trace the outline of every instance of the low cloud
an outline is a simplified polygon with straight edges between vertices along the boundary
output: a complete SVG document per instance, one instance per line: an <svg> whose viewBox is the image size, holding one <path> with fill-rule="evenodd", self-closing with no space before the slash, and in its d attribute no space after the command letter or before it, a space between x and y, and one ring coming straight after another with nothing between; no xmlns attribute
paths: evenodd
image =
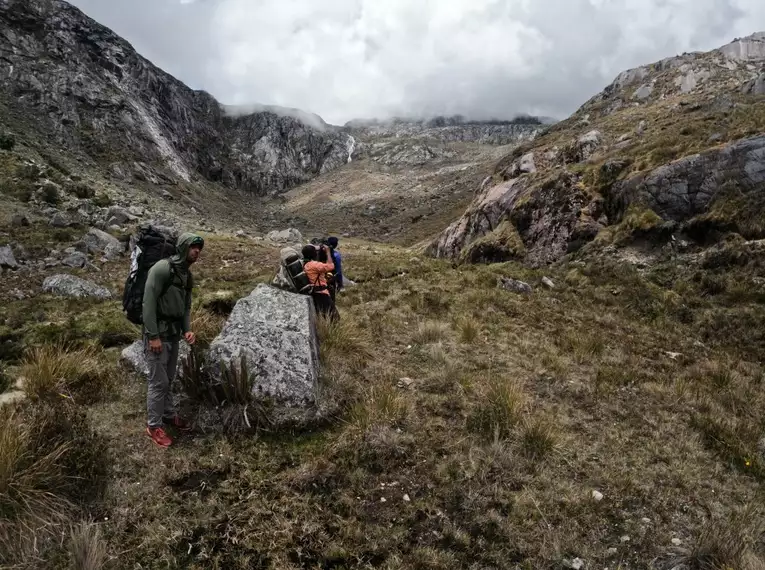
<svg viewBox="0 0 765 570"><path fill-rule="evenodd" d="M563 118L610 82L620 71L687 51L713 49L738 37L765 29L765 3L760 0L436 0L290 0L200 0L181 4L181 0L74 0L77 5L130 40L146 56L195 88L203 88L228 105L266 104L301 109L321 115L328 123L339 124L354 118L451 114L461 114L474 119L511 118L520 112Z"/></svg>

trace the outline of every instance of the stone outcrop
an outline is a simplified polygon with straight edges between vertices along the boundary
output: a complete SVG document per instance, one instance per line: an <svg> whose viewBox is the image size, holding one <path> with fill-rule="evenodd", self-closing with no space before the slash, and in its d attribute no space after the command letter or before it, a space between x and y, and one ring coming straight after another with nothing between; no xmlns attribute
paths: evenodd
<svg viewBox="0 0 765 570"><path fill-rule="evenodd" d="M623 222L631 205L657 218L660 231L653 243L671 238L675 231L701 236L710 229L717 233L744 229L757 238L757 223L738 224L729 217L744 216L755 219L765 211L765 138L762 134L724 143L732 133L710 132L709 121L712 117L724 122L737 105L752 116L753 124L760 125L763 101L756 97L762 78L761 63L765 63L765 33L743 38L712 52L687 54L621 73L608 88L581 107L576 113L500 160L489 182L483 181L467 211L427 247L431 255L469 262L496 262L518 259L535 266L556 261L593 240L604 227ZM655 113L679 112L688 117L687 123L672 129L657 124L659 119L637 109L653 105ZM730 197L735 203L726 208L727 201ZM706 150L692 154L698 147ZM625 122L632 128L626 133Z"/></svg>
<svg viewBox="0 0 765 570"><path fill-rule="evenodd" d="M655 169L646 174L635 176L615 185L609 193L608 207L609 216L617 220L631 204L637 203L650 209L666 220L684 221L707 211L719 193L726 190L725 182L733 182L739 195L757 192L765 195L765 135L735 141L727 145L683 158Z"/></svg>
<svg viewBox="0 0 765 570"><path fill-rule="evenodd" d="M9 124L10 130L24 130L27 137L30 125L54 145L93 159L127 182L133 178L154 184L167 184L204 179L260 194L283 191L348 162L350 137L318 120L304 121L299 114L268 108L249 114L226 108L205 92L194 91L138 55L131 45L63 0L0 0L0 93L10 107L3 120L12 121L15 116L28 118L23 124Z"/></svg>
<svg viewBox="0 0 765 570"><path fill-rule="evenodd" d="M601 227L603 212L579 186L577 177L562 171L558 176L541 183L532 177L523 176L502 182L483 191L473 202L461 218L449 226L429 248L429 253L437 257L458 258L465 249L468 261L484 261L499 262L518 258L520 253L526 261L535 266L541 265L555 261L564 255L576 244L594 238ZM499 231L502 223L510 222L523 242L517 246L493 250L496 254L488 256L484 253L476 257L472 252L482 249L484 238ZM507 251L503 257L495 252Z"/></svg>
<svg viewBox="0 0 765 570"><path fill-rule="evenodd" d="M315 320L316 316L312 301L309 297L288 292L261 283L250 295L239 300L236 304L219 336L211 343L206 363L209 374L219 382L221 378L221 364L239 369L240 358L244 356L250 373L253 377L253 393L258 398L267 398L279 408L295 415L316 407L318 400L319 356Z"/></svg>
<svg viewBox="0 0 765 570"><path fill-rule="evenodd" d="M765 32L759 32L743 38L739 38L724 46L708 52L690 52L619 73L612 83L582 106L576 115L593 117L611 114L636 102L645 105L674 96L699 94L712 96L733 85L741 85L741 91L747 94L759 94L763 88L761 63L765 62Z"/></svg>
<svg viewBox="0 0 765 570"><path fill-rule="evenodd" d="M531 140L547 126L532 118L527 121L497 121L473 122L450 118L440 118L427 121L407 120L396 120L379 122L358 120L349 122L344 126L354 135L362 139L387 137L438 141L443 143L456 142L473 142L492 145L507 145Z"/></svg>
<svg viewBox="0 0 765 570"><path fill-rule="evenodd" d="M49 293L61 296L76 298L92 298L104 300L113 298L109 290L90 281L68 274L58 274L46 278L43 283L43 291Z"/></svg>

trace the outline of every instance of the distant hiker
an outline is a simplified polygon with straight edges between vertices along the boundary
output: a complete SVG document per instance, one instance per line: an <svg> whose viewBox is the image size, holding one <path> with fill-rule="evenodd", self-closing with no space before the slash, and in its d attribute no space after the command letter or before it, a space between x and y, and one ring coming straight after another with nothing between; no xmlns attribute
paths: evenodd
<svg viewBox="0 0 765 570"><path fill-rule="evenodd" d="M330 293L334 302L336 299L336 293L343 288L342 260L340 252L337 250L338 244L338 237L331 236L326 240L330 250L330 254L335 266L332 277L328 282Z"/></svg>
<svg viewBox="0 0 765 570"><path fill-rule="evenodd" d="M302 249L302 254L305 261L303 269L312 287L311 294L317 311L325 316L329 317L331 321L337 320L339 316L333 299L328 288L327 281L327 274L334 270L334 263L328 251L328 246L322 244L318 246L307 244ZM326 259L326 263L318 260L320 259Z"/></svg>
<svg viewBox="0 0 765 570"><path fill-rule="evenodd" d="M200 237L190 233L184 233L178 239L175 255L157 262L149 271L143 295L142 313L144 348L149 367L147 402L148 419L147 432L154 442L164 448L172 444L172 440L165 431L163 425L168 424L182 431L188 431L191 427L177 415L172 396L171 385L176 373L180 338L193 345L196 339L190 325L193 281L190 266L198 260L205 241Z"/></svg>

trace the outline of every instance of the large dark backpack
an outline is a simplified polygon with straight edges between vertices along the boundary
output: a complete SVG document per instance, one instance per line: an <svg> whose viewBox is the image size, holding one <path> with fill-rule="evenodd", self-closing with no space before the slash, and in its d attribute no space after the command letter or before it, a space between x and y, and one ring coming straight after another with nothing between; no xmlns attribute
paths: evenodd
<svg viewBox="0 0 765 570"><path fill-rule="evenodd" d="M131 258L131 269L125 283L123 294L123 309L129 321L135 324L143 324L142 310L144 290L149 270L160 260L168 258L176 253L176 240L171 236L161 233L150 225L140 229Z"/></svg>
<svg viewBox="0 0 765 570"><path fill-rule="evenodd" d="M313 287L308 277L304 271L304 261L299 253L292 248L288 247L281 250L281 261L282 273L288 284L288 289L296 293L310 295L313 289Z"/></svg>

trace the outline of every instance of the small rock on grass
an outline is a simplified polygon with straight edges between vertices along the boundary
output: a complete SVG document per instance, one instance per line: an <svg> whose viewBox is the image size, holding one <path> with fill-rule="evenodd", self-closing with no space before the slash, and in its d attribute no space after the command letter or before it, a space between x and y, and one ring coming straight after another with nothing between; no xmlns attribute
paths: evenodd
<svg viewBox="0 0 765 570"><path fill-rule="evenodd" d="M604 496L602 493L596 490L592 490L592 498L597 502L599 502L603 500Z"/></svg>
<svg viewBox="0 0 765 570"><path fill-rule="evenodd" d="M87 256L80 252L73 252L63 259L62 264L69 267L74 267L81 268L85 267L88 261Z"/></svg>
<svg viewBox="0 0 765 570"><path fill-rule="evenodd" d="M502 289L520 294L532 294L532 289L530 285L524 282L509 278L503 277L498 277L497 282L497 287Z"/></svg>
<svg viewBox="0 0 765 570"><path fill-rule="evenodd" d="M549 289L553 289L555 288L555 284L554 283L551 279L547 277L543 277L542 280L542 284L549 288Z"/></svg>
<svg viewBox="0 0 765 570"><path fill-rule="evenodd" d="M0 248L0 268L18 269L18 264L15 258L11 246L4 246Z"/></svg>
<svg viewBox="0 0 765 570"><path fill-rule="evenodd" d="M584 568L585 564L583 560L579 558L576 558L572 560L564 560L563 565L568 568L575 570L580 570Z"/></svg>

